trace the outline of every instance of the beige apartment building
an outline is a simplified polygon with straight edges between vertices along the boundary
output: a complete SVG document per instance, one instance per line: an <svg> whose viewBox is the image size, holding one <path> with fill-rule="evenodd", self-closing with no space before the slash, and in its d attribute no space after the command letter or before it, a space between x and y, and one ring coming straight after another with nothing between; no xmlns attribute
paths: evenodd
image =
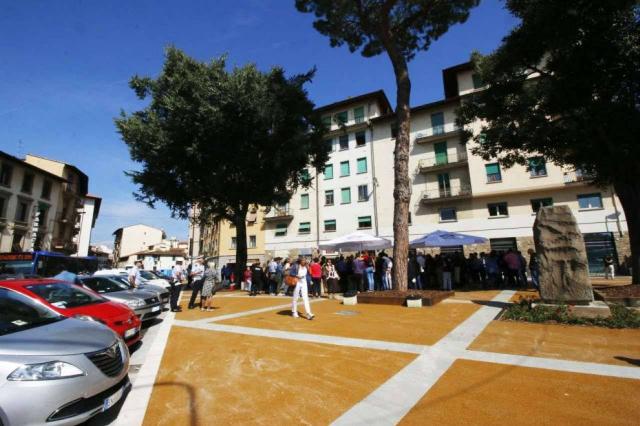
<svg viewBox="0 0 640 426"><path fill-rule="evenodd" d="M116 267L133 266L133 262L138 259L137 254L148 250L150 246L161 243L165 238L164 230L142 224L137 224L119 228L114 231L114 247L113 256Z"/></svg>
<svg viewBox="0 0 640 426"><path fill-rule="evenodd" d="M189 247L188 252L190 257L204 256L210 262L220 267L226 264L235 264L237 239L235 226L230 221L222 220L210 226L203 226L190 219L189 232ZM261 207L254 207L248 212L246 222L247 246L248 250L247 263L264 262L273 255L265 250L265 209ZM197 213L197 209L193 209L190 215L192 219Z"/></svg>

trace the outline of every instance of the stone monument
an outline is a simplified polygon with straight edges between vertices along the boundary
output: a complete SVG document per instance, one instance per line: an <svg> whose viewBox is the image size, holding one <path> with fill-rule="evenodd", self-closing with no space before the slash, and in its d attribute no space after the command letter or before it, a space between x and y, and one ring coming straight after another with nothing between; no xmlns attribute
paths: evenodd
<svg viewBox="0 0 640 426"><path fill-rule="evenodd" d="M550 207L540 207L533 228L534 240L540 266L540 293L543 303L582 305L589 305L593 300L593 292L589 277L587 256L583 237L578 227L576 220L568 206L554 206Z"/></svg>

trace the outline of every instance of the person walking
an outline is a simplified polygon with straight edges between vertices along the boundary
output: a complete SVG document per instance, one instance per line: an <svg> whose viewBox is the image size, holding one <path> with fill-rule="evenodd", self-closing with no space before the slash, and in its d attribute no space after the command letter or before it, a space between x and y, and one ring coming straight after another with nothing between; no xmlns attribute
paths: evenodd
<svg viewBox="0 0 640 426"><path fill-rule="evenodd" d="M605 277L606 280L613 279L615 278L615 268L613 259L611 255L606 255L603 260Z"/></svg>
<svg viewBox="0 0 640 426"><path fill-rule="evenodd" d="M340 277L339 276L334 265L332 263L332 259L327 259L325 265L323 269L326 277L327 286L327 290L329 299L333 299L335 297L335 293L339 293L339 288L338 281Z"/></svg>
<svg viewBox="0 0 640 426"><path fill-rule="evenodd" d="M532 283L535 288L539 290L539 279L540 267L538 257L535 251L531 248L528 249L529 259L529 269L531 277Z"/></svg>
<svg viewBox="0 0 640 426"><path fill-rule="evenodd" d="M292 304L292 316L295 318L299 318L297 304L300 296L302 297L305 309L307 319L312 321L315 317L312 312L309 301L307 280L308 270L307 261L305 257L301 257L296 264L292 265L289 274L297 278L297 283L294 289Z"/></svg>
<svg viewBox="0 0 640 426"><path fill-rule="evenodd" d="M314 258L309 266L309 271L311 276L312 282L312 287L311 296L318 299L321 295L321 289L322 269L318 258Z"/></svg>
<svg viewBox="0 0 640 426"><path fill-rule="evenodd" d="M188 307L188 309L193 309L195 306L195 302L196 298L201 291L203 285L205 268L204 267L204 256L200 256L196 258L195 262L192 266L191 270L190 275L192 279L192 291ZM202 308L202 301L200 304Z"/></svg>
<svg viewBox="0 0 640 426"><path fill-rule="evenodd" d="M216 276L216 270L213 268L206 268L204 274L204 282L202 287L201 296L201 311L213 311L213 305L212 307L213 298Z"/></svg>
<svg viewBox="0 0 640 426"><path fill-rule="evenodd" d="M182 311L181 307L178 304L179 299L182 286L182 282L184 278L184 272L182 266L182 261L176 261L176 264L172 270L172 276L170 282L170 308L172 312L178 312Z"/></svg>

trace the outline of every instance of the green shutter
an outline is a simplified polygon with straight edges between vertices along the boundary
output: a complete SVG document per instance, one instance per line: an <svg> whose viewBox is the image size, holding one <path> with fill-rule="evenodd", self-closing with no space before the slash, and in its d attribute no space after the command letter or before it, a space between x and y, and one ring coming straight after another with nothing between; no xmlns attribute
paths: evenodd
<svg viewBox="0 0 640 426"><path fill-rule="evenodd" d="M445 141L443 142L435 143L434 146L436 165L448 164L448 161L447 146L447 142Z"/></svg>
<svg viewBox="0 0 640 426"><path fill-rule="evenodd" d="M349 162L347 161L340 163L341 172L341 176L349 176L350 173Z"/></svg>
<svg viewBox="0 0 640 426"><path fill-rule="evenodd" d="M348 113L347 111L343 111L336 114L336 120L340 123L346 123L348 120Z"/></svg>
<svg viewBox="0 0 640 426"><path fill-rule="evenodd" d="M351 201L351 195L350 188L342 188L341 191L341 203L346 204L350 203Z"/></svg>
<svg viewBox="0 0 640 426"><path fill-rule="evenodd" d="M355 123L362 123L364 120L364 107L358 107L353 110L354 112L354 117Z"/></svg>
<svg viewBox="0 0 640 426"><path fill-rule="evenodd" d="M333 177L333 165L331 164L327 165L326 164L324 172L325 180L332 179Z"/></svg>
<svg viewBox="0 0 640 426"><path fill-rule="evenodd" d="M436 135L444 133L444 113L441 112L437 113L431 114L431 123L433 131L433 134Z"/></svg>
<svg viewBox="0 0 640 426"><path fill-rule="evenodd" d="M367 159L365 158L361 158L357 160L357 173L366 173L367 171Z"/></svg>
<svg viewBox="0 0 640 426"><path fill-rule="evenodd" d="M498 174L500 173L500 169L498 164L496 163L492 164L489 164L485 165L487 175Z"/></svg>
<svg viewBox="0 0 640 426"><path fill-rule="evenodd" d="M301 197L301 209L308 209L309 207L309 195L307 194L302 194Z"/></svg>

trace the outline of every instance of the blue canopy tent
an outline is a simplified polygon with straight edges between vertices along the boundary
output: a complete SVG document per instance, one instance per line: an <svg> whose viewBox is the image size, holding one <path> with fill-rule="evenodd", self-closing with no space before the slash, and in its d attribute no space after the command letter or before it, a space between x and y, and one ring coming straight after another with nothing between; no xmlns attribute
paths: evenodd
<svg viewBox="0 0 640 426"><path fill-rule="evenodd" d="M470 235L439 230L427 234L410 242L410 247L414 248L427 247L448 247L465 245L486 243L487 239L482 237L478 237Z"/></svg>

